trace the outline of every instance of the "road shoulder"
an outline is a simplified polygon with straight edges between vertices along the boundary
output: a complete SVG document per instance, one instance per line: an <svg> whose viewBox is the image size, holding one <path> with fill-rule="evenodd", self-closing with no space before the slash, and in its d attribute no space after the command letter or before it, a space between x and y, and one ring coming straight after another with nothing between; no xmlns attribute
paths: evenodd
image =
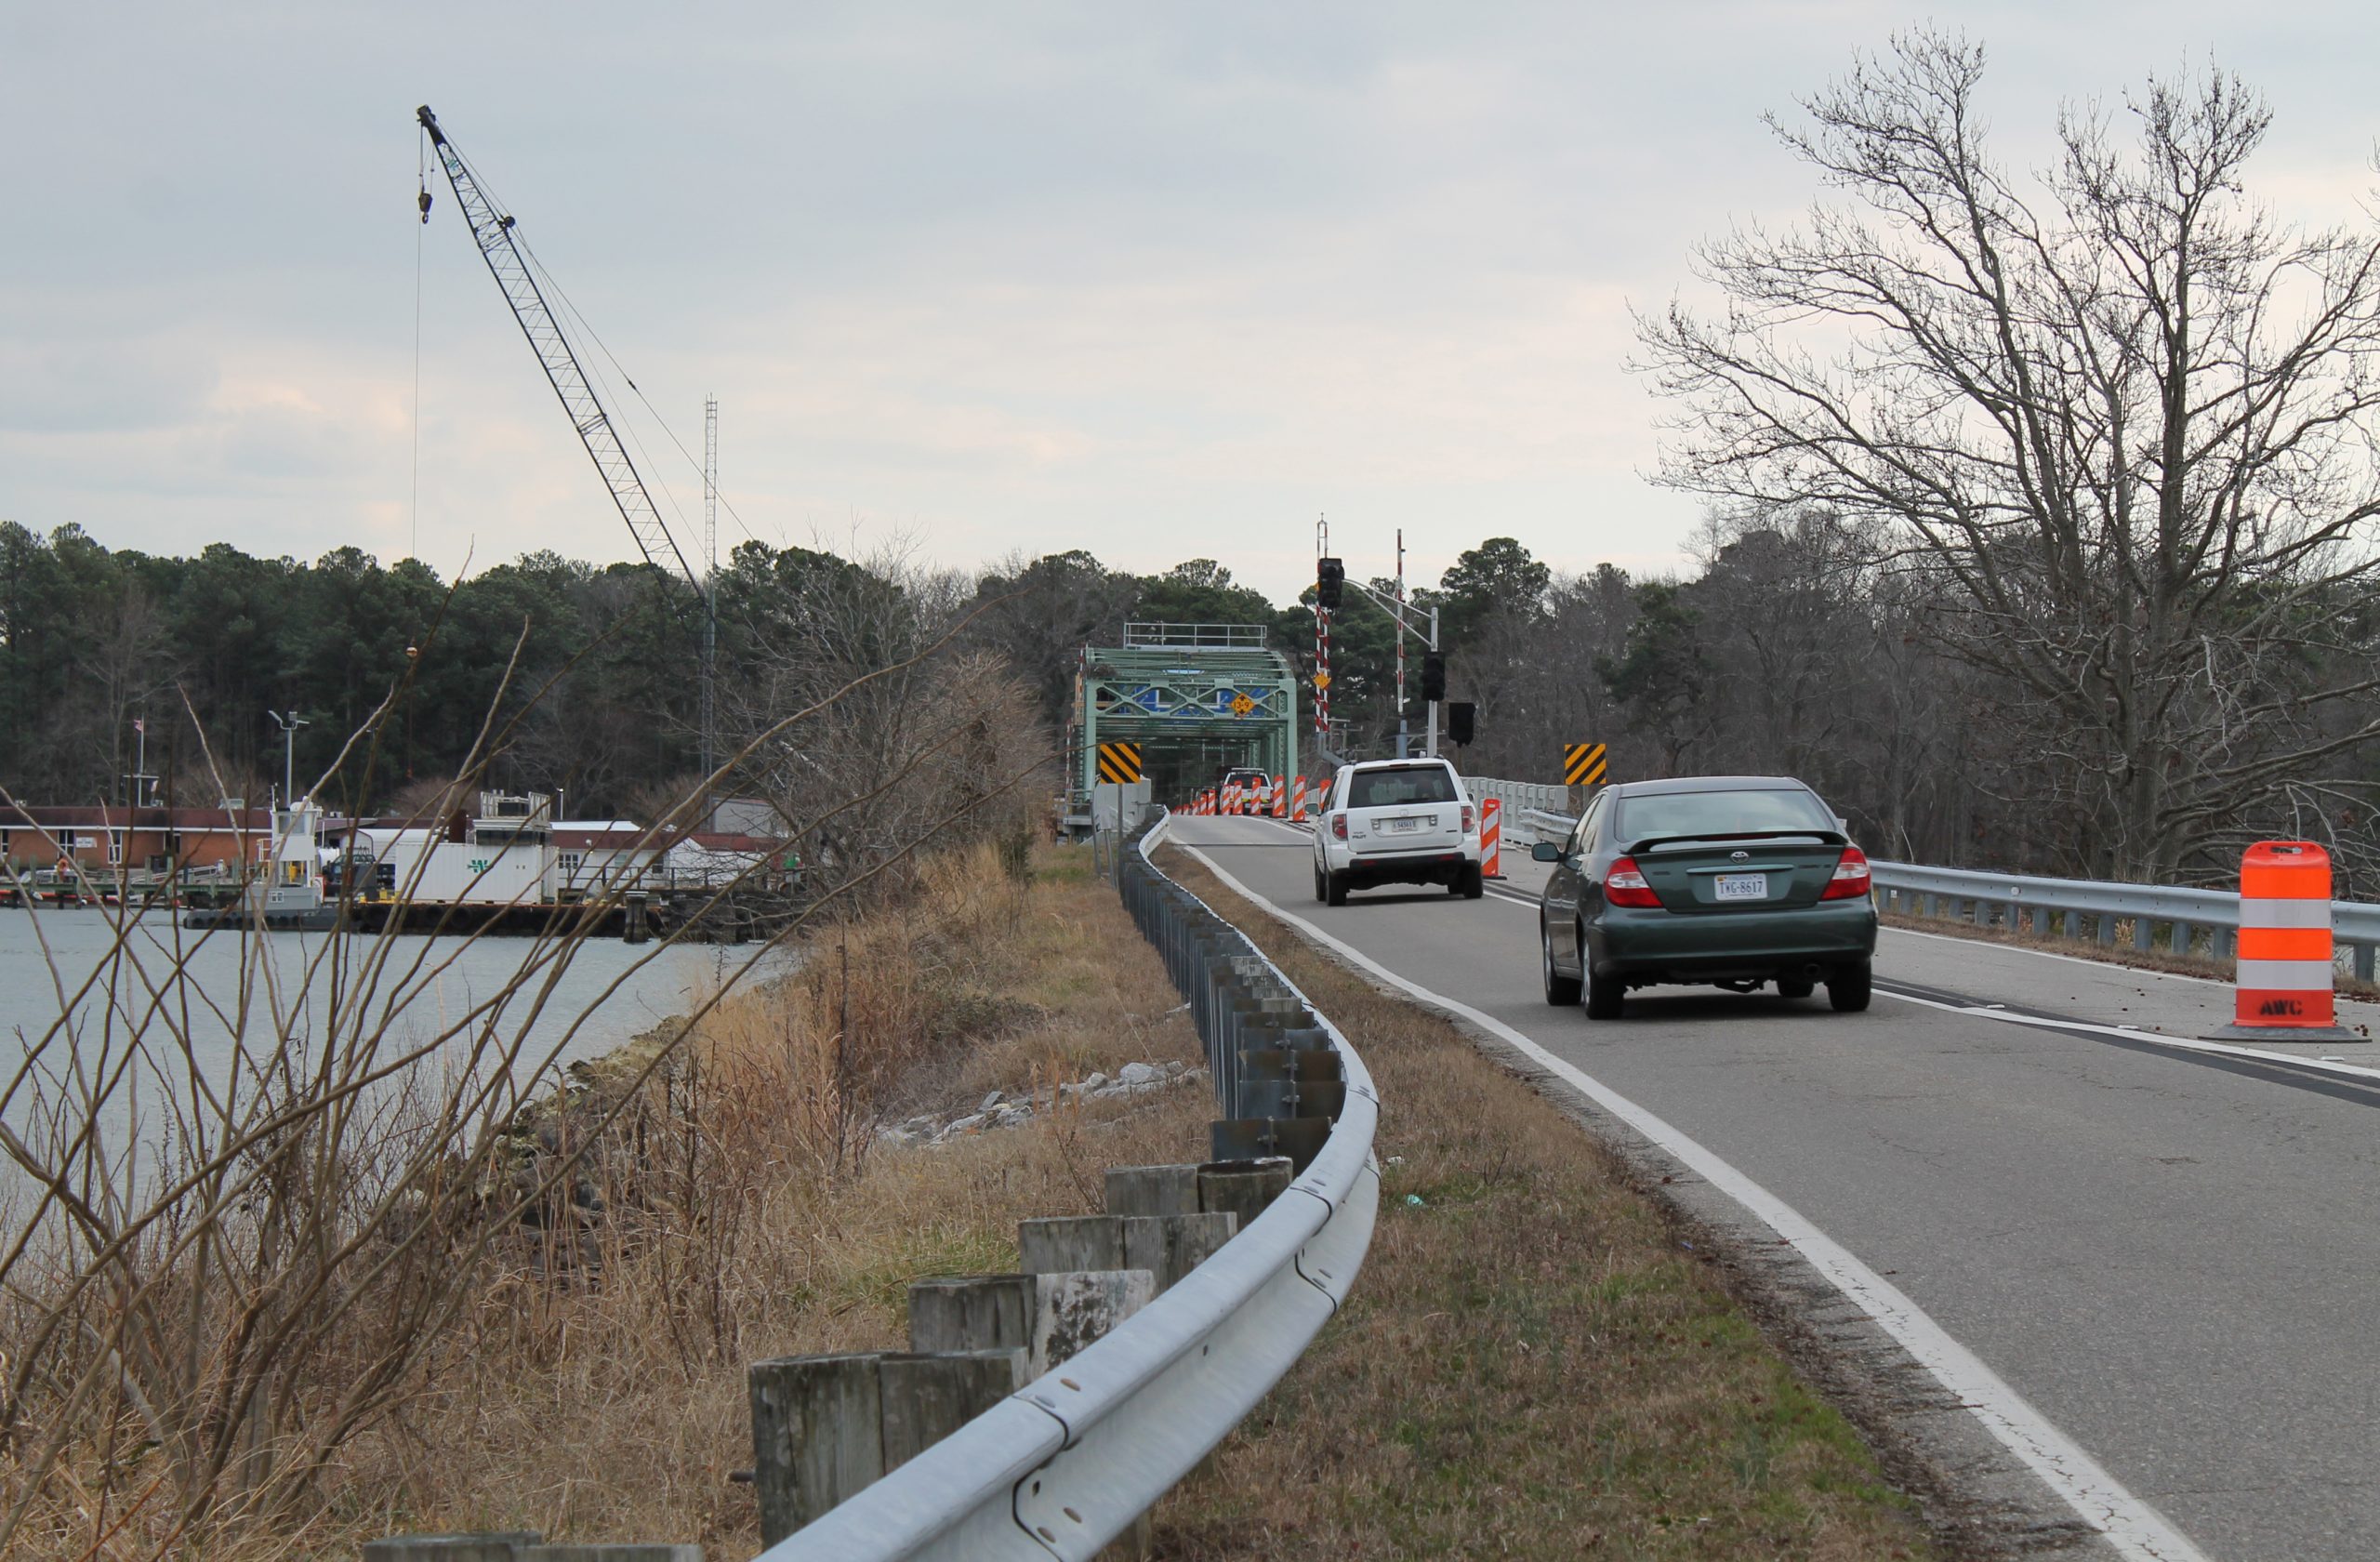
<svg viewBox="0 0 2380 1562"><path fill-rule="evenodd" d="M1437 1046L1484 1059L1503 1074L1503 1121L1466 1125L1477 1155L1494 1155L1503 1140L1535 1143L1551 1118L1554 1132L1587 1147L1603 1194L1646 1211L1664 1259L1681 1265L1734 1317L1756 1325L1755 1344L1792 1367L1778 1371L1827 1423L1857 1430L1868 1479L1902 1496L1881 1496L1879 1508L1922 1514L1924 1532L1884 1523L1855 1544L1840 1533L1822 1545L1812 1534L1755 1540L1738 1531L1735 1547L1681 1554L2104 1557L2118 1554L1981 1427L1964 1406L1791 1247L1622 1121L1593 1106L1540 1066L1494 1038L1431 1010L1251 909L1194 866L1183 870L1330 1010L1360 1009L1370 1029L1351 1032L1372 1058L1368 1038L1384 1026L1435 1037ZM1435 1112L1440 1087L1417 1086ZM1394 1119L1383 1130L1393 1150L1399 1133ZM1534 1125L1527 1134L1508 1125L1526 1119ZM1583 1125L1591 1133L1575 1137L1564 1124Z"/></svg>

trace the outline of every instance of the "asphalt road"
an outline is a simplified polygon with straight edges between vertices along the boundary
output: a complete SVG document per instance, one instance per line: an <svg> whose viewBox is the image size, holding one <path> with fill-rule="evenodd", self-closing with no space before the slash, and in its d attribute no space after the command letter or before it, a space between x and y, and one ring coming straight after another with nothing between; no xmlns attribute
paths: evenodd
<svg viewBox="0 0 2380 1562"><path fill-rule="evenodd" d="M2187 1052L2156 1038L2198 1036L2228 1017L2227 987L1964 941L1887 931L1877 961L1878 996L1869 1013L1838 1016L1825 1001L1685 988L1632 993L1622 1022L1591 1023L1580 1008L1547 1008L1539 983L1533 864L1506 862L1515 880L1478 903L1396 888L1360 894L1339 910L1314 902L1307 840L1272 821L1192 818L1173 830L1250 889L1396 974L1497 1021L1680 1131L1862 1261L2205 1556L2248 1562L2380 1556L2380 1280L2379 1049L2368 1046ZM2121 1549L2134 1556L2189 1555L2157 1538L2153 1521ZM1749 1211L1742 1234L1774 1241Z"/></svg>

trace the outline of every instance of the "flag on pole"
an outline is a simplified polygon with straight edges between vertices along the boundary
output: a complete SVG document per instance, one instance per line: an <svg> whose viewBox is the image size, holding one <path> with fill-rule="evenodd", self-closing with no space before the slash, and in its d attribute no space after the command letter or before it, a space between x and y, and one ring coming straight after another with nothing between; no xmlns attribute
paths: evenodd
<svg viewBox="0 0 2380 1562"><path fill-rule="evenodd" d="M136 733L145 735L145 724L143 719L136 718L132 724Z"/></svg>

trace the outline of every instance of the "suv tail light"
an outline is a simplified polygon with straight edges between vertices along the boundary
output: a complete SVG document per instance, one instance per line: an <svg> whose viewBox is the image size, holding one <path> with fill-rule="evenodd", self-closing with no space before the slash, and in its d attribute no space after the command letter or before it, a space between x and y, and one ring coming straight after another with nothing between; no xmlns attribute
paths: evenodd
<svg viewBox="0 0 2380 1562"><path fill-rule="evenodd" d="M1474 832L1475 816L1474 806L1467 802L1462 805L1461 812L1461 832L1467 836Z"/></svg>
<svg viewBox="0 0 2380 1562"><path fill-rule="evenodd" d="M1661 904L1646 877L1631 857L1622 855L1610 864L1604 884L1604 898L1608 905L1635 907L1657 907Z"/></svg>
<svg viewBox="0 0 2380 1562"><path fill-rule="evenodd" d="M1348 828L1346 815L1342 813L1331 814L1329 822L1330 832L1333 838L1340 841L1348 840Z"/></svg>
<svg viewBox="0 0 2380 1562"><path fill-rule="evenodd" d="M1862 851L1856 846L1846 846L1820 897L1822 901L1863 897L1871 892L1871 876L1869 862Z"/></svg>

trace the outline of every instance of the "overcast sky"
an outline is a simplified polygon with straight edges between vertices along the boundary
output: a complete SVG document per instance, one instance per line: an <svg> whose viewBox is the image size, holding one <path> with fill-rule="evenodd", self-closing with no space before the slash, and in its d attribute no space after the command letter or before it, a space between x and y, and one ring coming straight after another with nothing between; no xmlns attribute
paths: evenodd
<svg viewBox="0 0 2380 1562"><path fill-rule="evenodd" d="M310 558L343 542L454 573L541 548L602 561L634 550L431 167L432 221L416 222L416 104L427 102L668 426L699 453L704 395L721 401L722 551L746 536L867 550L895 538L950 567L1077 547L1141 572L1205 554L1281 600L1309 579L1316 513L1356 574L1387 574L1399 525L1421 581L1483 536L1512 534L1563 570L1675 568L1698 520L1695 502L1653 487L1658 408L1627 369L1629 311L1687 289L1690 245L1739 220L1787 218L1818 192L1761 126L1902 27L1931 17L1990 46L1989 106L2004 151L2032 162L2061 99L2115 99L2149 73L2213 61L2243 73L2278 113L2255 186L2285 214L2367 221L2380 27L2370 7L2109 4L1250 5L73 7L0 0L0 125L10 151L0 233L0 515L44 532L72 522L112 547L192 553L210 540ZM700 478L622 389L654 475L698 528Z"/></svg>

